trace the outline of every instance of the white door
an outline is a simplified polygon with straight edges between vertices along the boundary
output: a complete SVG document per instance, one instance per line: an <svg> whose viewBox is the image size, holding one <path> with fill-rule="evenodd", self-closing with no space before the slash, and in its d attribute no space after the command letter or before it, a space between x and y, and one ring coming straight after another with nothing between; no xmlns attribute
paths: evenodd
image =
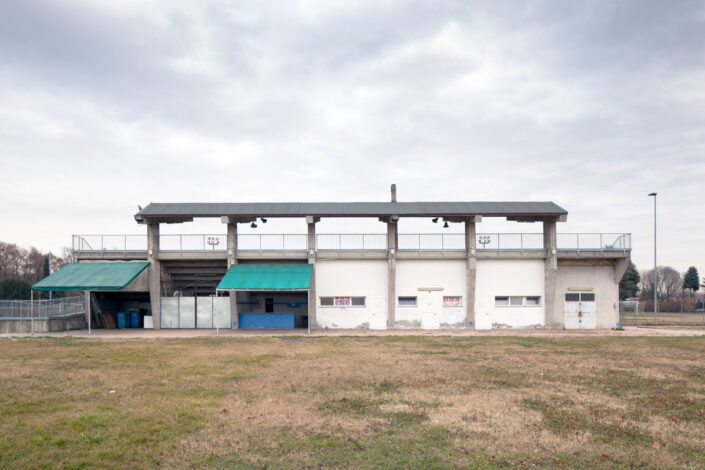
<svg viewBox="0 0 705 470"><path fill-rule="evenodd" d="M596 310L595 293L581 293L581 300L580 304L581 312L581 329L596 329Z"/></svg>
<svg viewBox="0 0 705 470"><path fill-rule="evenodd" d="M421 328L426 329L440 329L440 311L442 308L442 301L441 292L437 291L420 291L419 300L419 308L421 315Z"/></svg>
<svg viewBox="0 0 705 470"><path fill-rule="evenodd" d="M580 308L580 294L576 293L566 293L564 301L565 329L580 329L580 324L579 314Z"/></svg>
<svg viewBox="0 0 705 470"><path fill-rule="evenodd" d="M566 293L564 305L565 321L565 329L596 329L596 318L595 293Z"/></svg>

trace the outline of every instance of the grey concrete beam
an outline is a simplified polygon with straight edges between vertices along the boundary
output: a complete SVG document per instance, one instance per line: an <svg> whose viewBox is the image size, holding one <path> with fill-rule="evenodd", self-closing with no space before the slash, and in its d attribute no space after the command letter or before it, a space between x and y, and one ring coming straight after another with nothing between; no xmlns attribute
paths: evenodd
<svg viewBox="0 0 705 470"><path fill-rule="evenodd" d="M398 225L396 221L387 221L388 267L388 297L387 328L394 328L396 319L395 317L396 307L396 262L398 242Z"/></svg>
<svg viewBox="0 0 705 470"><path fill-rule="evenodd" d="M317 321L317 305L316 282L316 234L315 225L319 218L315 217L307 217L307 257L308 263L313 265L312 272L312 276L308 293L308 315L309 329L312 330L319 328Z"/></svg>
<svg viewBox="0 0 705 470"><path fill-rule="evenodd" d="M153 329L160 329L161 284L160 248L159 244L160 236L160 229L158 223L150 223L147 225L148 261L151 263L149 268L149 286L151 310L153 319Z"/></svg>
<svg viewBox="0 0 705 470"><path fill-rule="evenodd" d="M545 328L552 328L554 323L555 308L556 302L556 282L558 266L557 257L557 245L556 220L543 221L543 228L545 255L544 266L544 284Z"/></svg>
<svg viewBox="0 0 705 470"><path fill-rule="evenodd" d="M234 264L237 264L237 252L238 248L237 229L237 223L231 222L227 224L226 247L227 245L228 268Z"/></svg>
<svg viewBox="0 0 705 470"><path fill-rule="evenodd" d="M472 328L475 324L475 292L477 267L476 244L476 218L472 218L465 221L465 233L466 259L466 312L465 327Z"/></svg>

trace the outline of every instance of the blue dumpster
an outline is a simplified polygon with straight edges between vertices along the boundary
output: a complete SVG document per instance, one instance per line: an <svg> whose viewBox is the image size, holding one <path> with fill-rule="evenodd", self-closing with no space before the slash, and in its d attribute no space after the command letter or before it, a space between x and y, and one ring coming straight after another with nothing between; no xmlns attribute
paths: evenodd
<svg viewBox="0 0 705 470"><path fill-rule="evenodd" d="M123 312L118 312L117 315L117 325L119 329L124 329L128 327L128 317L127 313Z"/></svg>

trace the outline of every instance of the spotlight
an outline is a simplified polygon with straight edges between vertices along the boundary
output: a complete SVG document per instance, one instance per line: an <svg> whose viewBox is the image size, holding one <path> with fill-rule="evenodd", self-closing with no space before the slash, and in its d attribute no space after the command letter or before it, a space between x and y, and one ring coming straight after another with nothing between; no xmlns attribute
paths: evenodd
<svg viewBox="0 0 705 470"><path fill-rule="evenodd" d="M261 218L262 223L267 223L267 219L265 218Z"/></svg>
<svg viewBox="0 0 705 470"><path fill-rule="evenodd" d="M257 228L257 224L254 222L252 222L250 226L252 228Z"/></svg>
<svg viewBox="0 0 705 470"><path fill-rule="evenodd" d="M449 226L448 222L446 221L443 226L443 228L448 228Z"/></svg>
<svg viewBox="0 0 705 470"><path fill-rule="evenodd" d="M437 223L439 219L440 218L436 217L432 219L433 224L434 223Z"/></svg>

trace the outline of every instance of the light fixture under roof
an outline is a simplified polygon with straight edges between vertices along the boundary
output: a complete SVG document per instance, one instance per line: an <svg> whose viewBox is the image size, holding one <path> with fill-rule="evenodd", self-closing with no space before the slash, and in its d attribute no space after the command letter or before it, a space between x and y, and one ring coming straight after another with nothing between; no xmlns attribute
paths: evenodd
<svg viewBox="0 0 705 470"><path fill-rule="evenodd" d="M252 228L257 228L257 224L254 222L252 222L250 226Z"/></svg>
<svg viewBox="0 0 705 470"><path fill-rule="evenodd" d="M261 218L262 223L267 223L267 219L265 218Z"/></svg>
<svg viewBox="0 0 705 470"><path fill-rule="evenodd" d="M448 222L446 221L443 226L443 228L448 228L449 226Z"/></svg>
<svg viewBox="0 0 705 470"><path fill-rule="evenodd" d="M440 218L436 217L432 219L433 224L434 223L437 223L439 219Z"/></svg>

